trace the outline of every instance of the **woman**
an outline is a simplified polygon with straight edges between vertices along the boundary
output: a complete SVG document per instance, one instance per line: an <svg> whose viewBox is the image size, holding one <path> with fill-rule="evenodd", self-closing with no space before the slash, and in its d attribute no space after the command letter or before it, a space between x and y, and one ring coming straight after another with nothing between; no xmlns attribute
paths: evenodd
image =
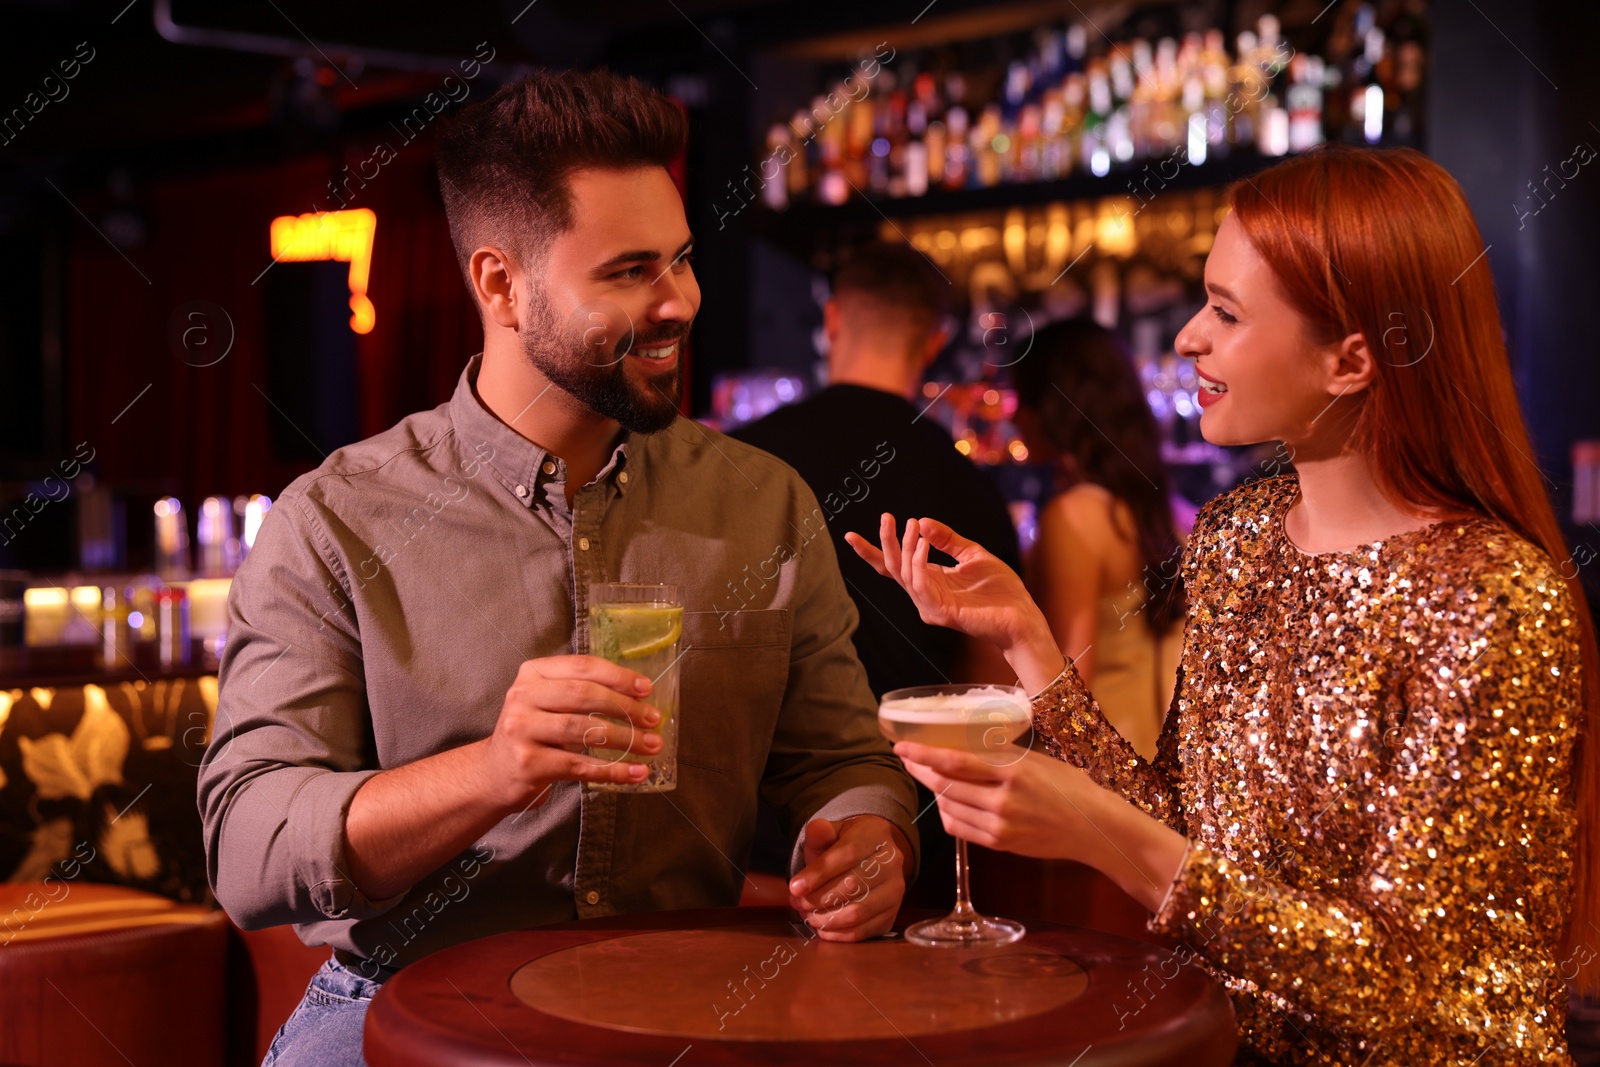
<svg viewBox="0 0 1600 1067"><path fill-rule="evenodd" d="M1139 758L1107 724L1018 581L970 543L932 522L910 523L900 543L886 515L880 552L857 537L852 547L910 590L924 618L995 642L1034 698L1035 725L1048 750L1001 767L970 753L896 744L910 771L936 793L949 831L992 848L1082 860L1101 869L1154 912L1150 927L1179 940L1177 962L1200 961L1230 987L1247 1056L1292 1063L1568 1063L1564 978L1593 989L1592 944L1600 944L1596 896L1597 670L1593 627L1518 413L1483 246L1459 186L1439 167L1413 151L1324 150L1283 163L1236 187L1204 272L1209 301L1177 338L1207 387L1201 432L1221 445L1282 440L1294 449L1296 474L1253 482L1209 504L1198 519L1182 565L1189 601L1178 691L1152 762ZM950 569L926 563L930 544L957 559ZM1131 993L1119 1011L1142 1010Z"/></svg>
<svg viewBox="0 0 1600 1067"><path fill-rule="evenodd" d="M1034 335L1027 354L1012 370L1018 397L1016 421L1031 458L1056 468L1059 492L1040 510L1038 539L1028 561L1028 584L1063 652L1070 656L1084 685L1092 689L1106 718L1143 758L1152 759L1163 716L1171 701L1181 640L1183 597L1178 571L1181 546L1160 449L1160 434L1132 364L1111 332L1091 320L1069 320L1045 326Z"/></svg>

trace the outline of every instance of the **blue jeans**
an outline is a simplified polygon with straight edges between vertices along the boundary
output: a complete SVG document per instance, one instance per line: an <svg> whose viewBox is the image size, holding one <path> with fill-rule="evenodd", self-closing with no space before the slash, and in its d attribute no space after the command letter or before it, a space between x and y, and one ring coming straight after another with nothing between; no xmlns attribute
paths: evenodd
<svg viewBox="0 0 1600 1067"><path fill-rule="evenodd" d="M383 984L369 980L330 957L313 977L302 1000L274 1038L261 1067L365 1067L362 1051L363 1028L369 1002Z"/></svg>

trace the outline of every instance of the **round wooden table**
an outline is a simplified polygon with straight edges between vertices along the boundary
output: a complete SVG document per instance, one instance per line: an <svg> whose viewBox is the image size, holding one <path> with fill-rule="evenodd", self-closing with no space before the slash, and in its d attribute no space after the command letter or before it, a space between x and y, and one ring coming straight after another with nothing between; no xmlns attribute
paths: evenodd
<svg viewBox="0 0 1600 1067"><path fill-rule="evenodd" d="M1031 921L1023 941L989 950L915 947L896 936L855 944L822 942L787 908L729 908L613 917L500 934L446 949L404 968L373 1000L365 1023L364 1056L370 1067L446 1064L477 1065L695 1067L702 1064L908 1064L1091 1067L1182 1062L1188 1067L1229 1064L1237 1047L1233 1010L1221 986L1196 966L1179 967L1170 953L1152 945L1071 927ZM907 913L902 924L928 916Z"/></svg>

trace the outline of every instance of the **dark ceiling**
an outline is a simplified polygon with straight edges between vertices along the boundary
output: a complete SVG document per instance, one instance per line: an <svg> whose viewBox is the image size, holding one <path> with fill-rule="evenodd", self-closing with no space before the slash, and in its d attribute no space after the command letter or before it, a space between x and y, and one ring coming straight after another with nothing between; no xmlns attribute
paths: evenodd
<svg viewBox="0 0 1600 1067"><path fill-rule="evenodd" d="M662 84L675 74L701 72L757 46L915 16L927 0L888 0L873 4L810 0L492 0L349 2L257 0L226 4L176 0L11 0L0 6L0 122L19 113L26 121L0 128L0 231L17 224L50 188L99 185L119 169L146 176L166 170L253 160L321 146L340 136L375 127L412 106L485 42L496 60L490 77L503 80L530 66L611 66ZM232 47L175 43L167 37L236 34ZM982 6L977 0L938 0L937 16ZM60 74L77 56L81 62L69 82ZM278 51L272 55L237 47L248 37L250 46Z"/></svg>
<svg viewBox="0 0 1600 1067"><path fill-rule="evenodd" d="M188 32L233 33L293 51L322 73L339 111L346 115L437 84L440 76L486 41L500 63L558 66L600 62L634 35L650 33L664 46L694 64L699 56L689 38L705 42L687 20L716 23L726 13L766 6L732 0L610 0L604 4L569 0L457 0L447 5L409 0L329 4L305 0L259 0L230 4L169 0L170 21ZM148 0L36 0L0 3L0 115L17 105L81 45L93 53L64 99L50 105L4 153L12 158L36 159L95 147L106 149L162 143L269 123L271 96L293 80L295 57L175 43L162 38L155 25L162 5ZM411 54L414 70L395 69L398 63L361 61L368 49ZM427 57L438 57L437 70L427 70ZM356 49L355 58L336 45Z"/></svg>

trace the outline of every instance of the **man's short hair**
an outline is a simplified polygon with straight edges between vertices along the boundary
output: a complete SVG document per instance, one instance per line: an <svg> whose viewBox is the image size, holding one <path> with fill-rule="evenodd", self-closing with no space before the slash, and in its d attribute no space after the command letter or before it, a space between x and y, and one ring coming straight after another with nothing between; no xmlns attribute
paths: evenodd
<svg viewBox="0 0 1600 1067"><path fill-rule="evenodd" d="M669 165L684 153L688 127L682 110L660 93L631 78L599 69L591 71L536 72L505 86L480 103L465 107L445 127L435 150L441 193L458 261L470 288L469 261L474 250L487 244L506 248L524 269L547 250L551 241L574 224L569 177L574 170L591 167L620 169Z"/></svg>
<svg viewBox="0 0 1600 1067"><path fill-rule="evenodd" d="M886 305L908 308L927 320L929 330L936 327L946 311L949 285L923 255L908 244L875 241L858 248L838 270L834 280L834 296L860 295Z"/></svg>

